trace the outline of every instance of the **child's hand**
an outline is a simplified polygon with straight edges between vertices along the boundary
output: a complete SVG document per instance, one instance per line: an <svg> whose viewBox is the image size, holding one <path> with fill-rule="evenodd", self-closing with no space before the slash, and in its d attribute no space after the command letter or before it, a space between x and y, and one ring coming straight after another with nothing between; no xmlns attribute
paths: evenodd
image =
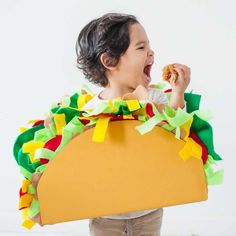
<svg viewBox="0 0 236 236"><path fill-rule="evenodd" d="M175 63L174 66L174 70L178 72L178 78L175 82L172 80L170 80L170 83L172 88L172 92L180 94L183 94L185 91L190 82L190 72L191 74L190 68L186 66L181 64Z"/></svg>

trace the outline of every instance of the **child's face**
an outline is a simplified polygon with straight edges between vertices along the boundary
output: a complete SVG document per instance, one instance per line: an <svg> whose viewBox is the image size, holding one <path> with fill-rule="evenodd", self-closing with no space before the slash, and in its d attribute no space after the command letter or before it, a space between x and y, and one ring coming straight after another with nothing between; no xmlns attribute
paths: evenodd
<svg viewBox="0 0 236 236"><path fill-rule="evenodd" d="M154 52L150 49L149 42L148 38L144 29L140 24L136 23L129 27L130 39L130 44L128 48L125 53L121 56L114 72L116 82L118 86L125 86L130 89L135 89L138 85L142 85L147 88L151 80L150 76L150 72L151 66L147 67L147 65L153 64L154 60ZM144 71L145 68L145 73Z"/></svg>

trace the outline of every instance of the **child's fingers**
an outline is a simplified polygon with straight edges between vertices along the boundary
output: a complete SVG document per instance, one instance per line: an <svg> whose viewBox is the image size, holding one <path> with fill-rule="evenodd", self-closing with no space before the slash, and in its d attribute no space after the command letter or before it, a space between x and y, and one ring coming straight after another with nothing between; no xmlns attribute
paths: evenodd
<svg viewBox="0 0 236 236"><path fill-rule="evenodd" d="M173 87L174 86L176 81L174 77L174 75L172 75L170 79L170 85Z"/></svg>
<svg viewBox="0 0 236 236"><path fill-rule="evenodd" d="M187 66L182 64L176 63L172 64L175 66L173 67L181 67L187 69L187 70L191 68Z"/></svg>
<svg viewBox="0 0 236 236"><path fill-rule="evenodd" d="M178 64L179 65L174 66L174 69L178 72L180 79L183 79L187 85L188 83L189 85L190 79L190 68L189 68L186 66ZM182 74L181 72L182 70Z"/></svg>
<svg viewBox="0 0 236 236"><path fill-rule="evenodd" d="M190 68L186 66L181 64L175 63L174 65L174 69L179 68L182 70L183 70L184 74L186 75L190 75L191 69Z"/></svg>
<svg viewBox="0 0 236 236"><path fill-rule="evenodd" d="M177 72L180 78L184 78L185 76L184 71L180 68L174 68Z"/></svg>

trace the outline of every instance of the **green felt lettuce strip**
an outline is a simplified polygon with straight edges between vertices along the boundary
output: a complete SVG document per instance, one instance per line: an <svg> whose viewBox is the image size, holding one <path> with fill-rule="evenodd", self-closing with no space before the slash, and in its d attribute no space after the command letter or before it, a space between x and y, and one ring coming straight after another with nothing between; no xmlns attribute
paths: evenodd
<svg viewBox="0 0 236 236"><path fill-rule="evenodd" d="M217 164L215 160L213 159L211 155L208 155L208 157L207 161L204 166L204 170L205 172L208 185L212 185L221 184L223 183L224 175L224 169L222 168L218 170L214 170L214 166L217 166Z"/></svg>
<svg viewBox="0 0 236 236"><path fill-rule="evenodd" d="M103 102L99 104L98 105L92 112L88 112L87 115L85 112L84 117L88 117L97 115L101 113L110 113L114 110L105 102ZM117 102L116 105L117 107Z"/></svg>
<svg viewBox="0 0 236 236"><path fill-rule="evenodd" d="M43 173L46 169L48 165L49 164L42 164L41 166L37 167L35 172Z"/></svg>
<svg viewBox="0 0 236 236"><path fill-rule="evenodd" d="M32 218L37 215L40 211L39 205L39 201L37 199L33 198L32 202L29 209L29 217Z"/></svg>
<svg viewBox="0 0 236 236"><path fill-rule="evenodd" d="M160 123L163 119L158 118L158 116L153 116L153 117L146 121L143 122L145 123L135 127L139 132L142 135L146 133L151 131L154 127Z"/></svg>
<svg viewBox="0 0 236 236"><path fill-rule="evenodd" d="M35 159L42 158L46 159L51 160L53 159L56 153L51 150L44 148L38 148L35 153Z"/></svg>
<svg viewBox="0 0 236 236"><path fill-rule="evenodd" d="M49 128L44 128L37 131L35 133L34 137L34 141L37 142L41 141L46 142L55 137L56 135L56 130L54 126L52 125L51 124Z"/></svg>
<svg viewBox="0 0 236 236"><path fill-rule="evenodd" d="M147 103L151 104L153 112L156 115L151 118L150 118L145 121L144 119L144 123L140 125L135 127L139 132L142 135L148 132L149 132L157 125L165 119L163 115L157 110L155 105L151 102L149 102ZM147 102L142 102L140 103L141 107L145 107Z"/></svg>
<svg viewBox="0 0 236 236"><path fill-rule="evenodd" d="M20 166L20 172L26 179L31 180L33 173L32 173L26 169L24 167Z"/></svg>

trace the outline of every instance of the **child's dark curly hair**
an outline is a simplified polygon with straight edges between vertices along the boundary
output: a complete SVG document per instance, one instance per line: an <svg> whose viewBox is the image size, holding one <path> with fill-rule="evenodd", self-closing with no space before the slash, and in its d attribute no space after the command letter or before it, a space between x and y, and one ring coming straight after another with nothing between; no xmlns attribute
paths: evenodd
<svg viewBox="0 0 236 236"><path fill-rule="evenodd" d="M86 25L81 31L79 35L76 43L77 65L78 68L81 69L86 79L87 79L94 84L104 87L106 87L108 83L108 80L105 75L106 68L103 65L100 60L100 55L105 52L107 53L109 59L108 64L110 66L115 66L119 61L120 56L125 53L130 43L129 30L129 26L135 23L139 23L135 16L126 14L112 13L108 13L99 18L93 20Z"/></svg>

